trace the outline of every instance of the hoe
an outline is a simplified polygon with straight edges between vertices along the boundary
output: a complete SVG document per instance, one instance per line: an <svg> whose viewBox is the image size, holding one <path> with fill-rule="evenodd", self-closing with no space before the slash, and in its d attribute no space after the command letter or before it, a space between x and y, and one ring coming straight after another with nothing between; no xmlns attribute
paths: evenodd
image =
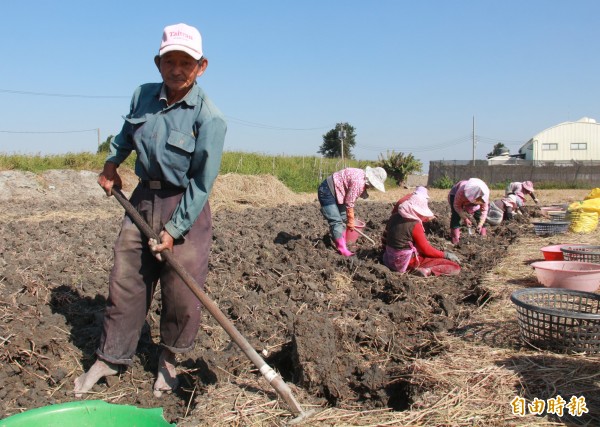
<svg viewBox="0 0 600 427"><path fill-rule="evenodd" d="M206 294L195 280L175 258L170 251L164 251L160 253L164 258L174 269L203 305L223 328L231 338L260 371L263 376L287 404L291 411L296 417L287 424L291 425L300 423L314 414L316 410L303 411L300 405L293 395L290 389L281 376L268 365L217 306ZM119 188L113 188L112 193L136 225L147 237L160 241L158 236L135 209Z"/></svg>

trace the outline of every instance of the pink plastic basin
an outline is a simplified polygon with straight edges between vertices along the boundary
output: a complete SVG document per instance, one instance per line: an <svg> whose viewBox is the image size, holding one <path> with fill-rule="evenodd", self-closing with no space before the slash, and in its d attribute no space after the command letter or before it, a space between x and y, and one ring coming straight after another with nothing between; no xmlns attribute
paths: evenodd
<svg viewBox="0 0 600 427"><path fill-rule="evenodd" d="M360 234L355 230L348 230L347 228L345 235L347 244L348 243L355 243L360 236ZM366 224L362 221L358 219L355 219L355 229L357 229L361 231L362 232Z"/></svg>
<svg viewBox="0 0 600 427"><path fill-rule="evenodd" d="M531 264L535 271L538 281L546 287L563 288L582 291L593 292L597 290L600 286L600 265L593 263L574 261L539 261Z"/></svg>
<svg viewBox="0 0 600 427"><path fill-rule="evenodd" d="M560 261L564 260L564 256L561 247L574 246L570 244L560 244L558 245L554 245L543 247L540 249L546 261Z"/></svg>

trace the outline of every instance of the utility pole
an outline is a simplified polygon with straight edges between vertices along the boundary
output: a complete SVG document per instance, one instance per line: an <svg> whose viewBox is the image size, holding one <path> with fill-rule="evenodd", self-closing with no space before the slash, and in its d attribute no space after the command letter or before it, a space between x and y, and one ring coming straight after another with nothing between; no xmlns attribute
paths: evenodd
<svg viewBox="0 0 600 427"><path fill-rule="evenodd" d="M100 140L100 128L97 128L97 136L98 146L99 148L101 143Z"/></svg>
<svg viewBox="0 0 600 427"><path fill-rule="evenodd" d="M472 165L475 166L475 152L476 146L475 127L475 118L473 115L472 130Z"/></svg>
<svg viewBox="0 0 600 427"><path fill-rule="evenodd" d="M343 142L346 135L343 124L344 123L340 124L340 129L338 132L338 138L340 139L341 149L341 153L342 163L345 168L344 155L344 144Z"/></svg>

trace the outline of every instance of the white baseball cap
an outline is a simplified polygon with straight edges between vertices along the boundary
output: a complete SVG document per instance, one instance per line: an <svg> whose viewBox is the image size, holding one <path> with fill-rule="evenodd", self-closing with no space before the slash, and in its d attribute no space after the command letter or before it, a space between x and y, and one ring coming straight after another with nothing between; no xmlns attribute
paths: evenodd
<svg viewBox="0 0 600 427"><path fill-rule="evenodd" d="M202 45L202 40L200 32L194 27L181 23L173 25L166 26L163 31L162 39L159 50L159 57L170 51L181 51L186 53L198 61L203 56Z"/></svg>

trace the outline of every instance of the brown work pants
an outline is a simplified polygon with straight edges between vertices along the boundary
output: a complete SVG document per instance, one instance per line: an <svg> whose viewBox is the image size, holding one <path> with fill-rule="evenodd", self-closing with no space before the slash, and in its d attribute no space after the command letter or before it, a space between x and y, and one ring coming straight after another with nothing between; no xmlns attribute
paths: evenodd
<svg viewBox="0 0 600 427"><path fill-rule="evenodd" d="M160 282L161 297L160 344L175 353L181 353L192 350L201 319L201 303L177 273L168 263L158 261L151 253L147 244L148 239L126 214L114 247L114 265L109 278L109 293L100 344L97 353L98 357L110 363L130 365L137 346L156 286ZM185 238L177 241L173 248L173 256L203 289L208 270L208 260L212 238L212 225L210 208L208 202ZM183 193L178 189L153 190L139 187L132 193L131 202L157 235L169 220Z"/></svg>

